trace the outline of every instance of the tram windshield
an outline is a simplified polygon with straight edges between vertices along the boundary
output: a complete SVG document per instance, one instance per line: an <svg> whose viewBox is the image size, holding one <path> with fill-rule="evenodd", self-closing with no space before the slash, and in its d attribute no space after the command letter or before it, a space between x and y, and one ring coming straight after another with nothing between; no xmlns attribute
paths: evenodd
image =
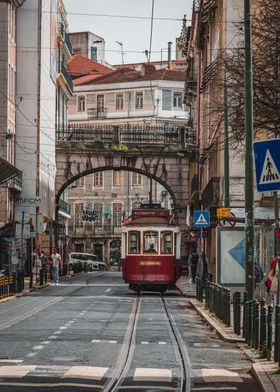
<svg viewBox="0 0 280 392"><path fill-rule="evenodd" d="M173 233L168 231L164 231L166 232L161 232L161 254L172 254L173 252Z"/></svg>
<svg viewBox="0 0 280 392"><path fill-rule="evenodd" d="M129 235L128 252L131 253L140 253L140 232L136 231L131 231L130 233L129 231Z"/></svg>
<svg viewBox="0 0 280 392"><path fill-rule="evenodd" d="M147 253L158 253L158 232L152 231L148 231L150 232L144 232L144 252Z"/></svg>

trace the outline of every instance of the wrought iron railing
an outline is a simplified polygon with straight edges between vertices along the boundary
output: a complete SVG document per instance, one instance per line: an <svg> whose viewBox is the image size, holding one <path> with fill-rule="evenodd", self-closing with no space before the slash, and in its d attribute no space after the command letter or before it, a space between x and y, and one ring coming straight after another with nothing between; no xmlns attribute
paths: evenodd
<svg viewBox="0 0 280 392"><path fill-rule="evenodd" d="M72 93L73 93L73 84L70 74L69 74L67 69L65 65L62 63L60 63L60 71L64 77L69 88Z"/></svg>
<svg viewBox="0 0 280 392"><path fill-rule="evenodd" d="M63 38L66 46L70 54L72 55L72 51L73 51L71 42L69 37L62 23L59 23L59 27L58 29L60 34Z"/></svg>
<svg viewBox="0 0 280 392"><path fill-rule="evenodd" d="M214 207L219 205L220 197L220 177L212 177L211 179L206 186L203 192L202 193L202 202L203 208L207 208Z"/></svg>
<svg viewBox="0 0 280 392"><path fill-rule="evenodd" d="M58 130L57 135L57 140L84 142L101 142L105 144L145 145L163 146L176 145L178 148L195 147L195 137L192 128L188 126L169 124L165 124L151 125L131 123L114 124L78 123L71 123L66 130Z"/></svg>

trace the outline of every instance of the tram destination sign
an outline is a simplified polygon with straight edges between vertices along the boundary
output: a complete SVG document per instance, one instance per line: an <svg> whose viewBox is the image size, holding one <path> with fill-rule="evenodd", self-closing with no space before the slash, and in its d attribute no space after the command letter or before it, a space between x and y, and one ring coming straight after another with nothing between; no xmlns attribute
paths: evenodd
<svg viewBox="0 0 280 392"><path fill-rule="evenodd" d="M153 216L168 217L170 216L170 212L167 210L150 210L146 209L144 210L138 209L140 210L134 210L132 214L134 216L132 217L149 216Z"/></svg>

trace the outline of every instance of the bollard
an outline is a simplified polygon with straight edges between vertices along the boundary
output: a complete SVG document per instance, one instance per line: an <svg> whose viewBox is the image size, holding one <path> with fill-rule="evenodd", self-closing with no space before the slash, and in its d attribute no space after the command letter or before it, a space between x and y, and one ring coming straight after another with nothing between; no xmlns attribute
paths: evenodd
<svg viewBox="0 0 280 392"><path fill-rule="evenodd" d="M264 299L262 299L261 302L261 306L260 325L260 349L262 353L262 357L266 357L267 342L266 338L267 330L267 310L265 306L266 303Z"/></svg>
<svg viewBox="0 0 280 392"><path fill-rule="evenodd" d="M235 323L234 332L238 335L242 334L241 333L241 328L240 324L241 320L241 293L239 292L235 292Z"/></svg>
<svg viewBox="0 0 280 392"><path fill-rule="evenodd" d="M206 282L205 291L205 308L208 309L209 309L209 300L210 286L210 282L208 281Z"/></svg>
<svg viewBox="0 0 280 392"><path fill-rule="evenodd" d="M246 326L247 334L247 339L246 343L250 346L252 345L252 339L253 321L253 302L254 301L250 300L248 302L248 311L247 328Z"/></svg>
<svg viewBox="0 0 280 392"><path fill-rule="evenodd" d="M244 291L243 302L243 326L242 337L245 338L246 334L246 313L247 309L245 305L247 301L248 297L248 295L246 291Z"/></svg>
<svg viewBox="0 0 280 392"><path fill-rule="evenodd" d="M272 326L273 310L273 306L271 305L268 306L267 323L268 332L267 335L267 360L270 361L271 361L272 355Z"/></svg>
<svg viewBox="0 0 280 392"><path fill-rule="evenodd" d="M274 356L274 360L275 362L279 362L280 360L280 349L279 345L280 337L280 305L276 305L275 309L276 313L275 320L275 337Z"/></svg>
<svg viewBox="0 0 280 392"><path fill-rule="evenodd" d="M259 349L259 342L260 324L260 310L259 312L260 307L259 303L256 299L254 302L253 309L253 340L252 345L255 349Z"/></svg>

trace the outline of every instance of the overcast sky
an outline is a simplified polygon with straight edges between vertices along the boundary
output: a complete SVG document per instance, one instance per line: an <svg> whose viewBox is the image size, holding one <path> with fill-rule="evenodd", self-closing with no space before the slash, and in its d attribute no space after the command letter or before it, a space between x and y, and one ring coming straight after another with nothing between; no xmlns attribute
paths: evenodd
<svg viewBox="0 0 280 392"><path fill-rule="evenodd" d="M85 31L90 31L104 38L106 43L106 47L105 60L112 64L118 64L122 62L120 47L115 41L123 42L124 58L125 63L146 61L146 57L143 52L149 49L151 24L152 0L64 0L65 7L67 11L70 32ZM182 19L185 13L188 20L191 17L192 5L193 0L154 0L154 18L151 60L160 60L161 56L161 50L163 49L163 59L167 59L167 41L175 42L175 38L180 35L182 24ZM143 18L137 18L131 19L120 16L147 17L147 19ZM175 45L173 45L173 53L172 58L175 58ZM95 14L111 15L118 17L100 16ZM155 18L169 18L169 20L158 20Z"/></svg>

